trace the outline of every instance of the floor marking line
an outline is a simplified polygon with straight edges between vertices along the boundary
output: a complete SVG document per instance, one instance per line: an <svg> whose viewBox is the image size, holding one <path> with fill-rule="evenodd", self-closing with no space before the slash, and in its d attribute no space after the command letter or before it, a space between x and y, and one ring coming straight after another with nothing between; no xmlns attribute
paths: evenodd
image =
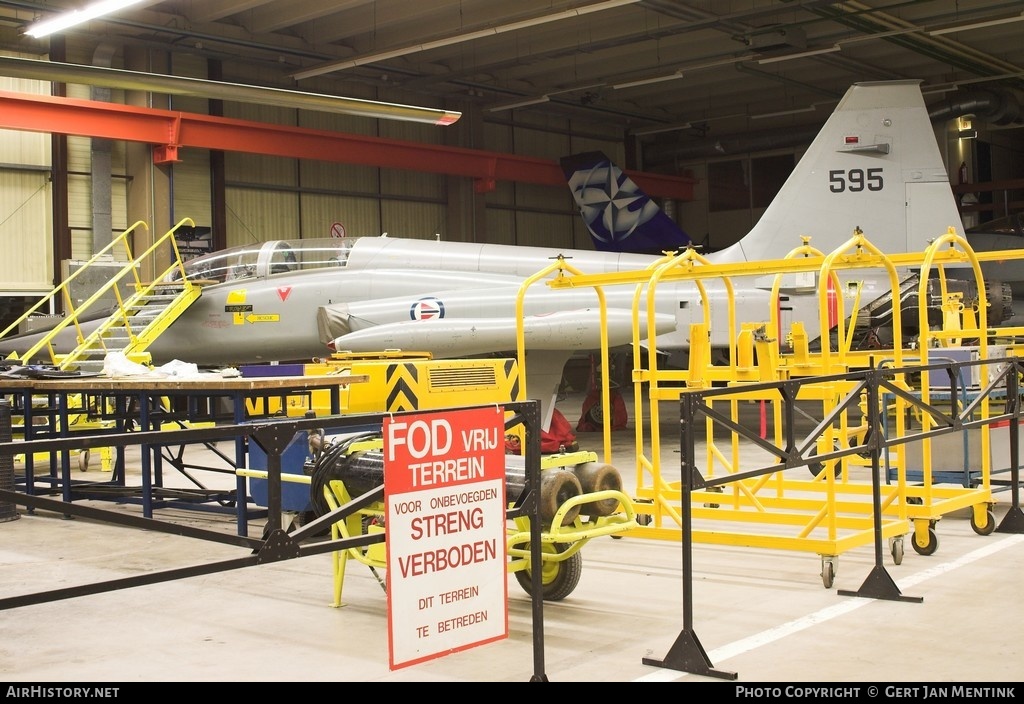
<svg viewBox="0 0 1024 704"><path fill-rule="evenodd" d="M713 650L707 653L709 661L715 666L720 662L768 644L790 635L848 613L874 602L871 598L852 597L846 601L742 639ZM966 554L955 559L926 569L901 581L904 587L916 586L928 580L969 564L1024 541L1024 534L1015 534ZM675 681L680 677L693 674L670 669L660 671L631 680L637 682L660 682Z"/></svg>

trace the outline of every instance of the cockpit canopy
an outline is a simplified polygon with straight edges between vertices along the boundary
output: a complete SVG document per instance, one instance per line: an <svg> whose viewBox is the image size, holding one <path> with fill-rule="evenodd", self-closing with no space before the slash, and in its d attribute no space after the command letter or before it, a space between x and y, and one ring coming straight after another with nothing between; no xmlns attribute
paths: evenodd
<svg viewBox="0 0 1024 704"><path fill-rule="evenodd" d="M186 262L184 266L188 279L221 282L265 278L269 276L329 267L344 267L355 238L324 238L322 239L278 240L239 246L200 256ZM168 277L172 280L180 278L180 272L176 271Z"/></svg>

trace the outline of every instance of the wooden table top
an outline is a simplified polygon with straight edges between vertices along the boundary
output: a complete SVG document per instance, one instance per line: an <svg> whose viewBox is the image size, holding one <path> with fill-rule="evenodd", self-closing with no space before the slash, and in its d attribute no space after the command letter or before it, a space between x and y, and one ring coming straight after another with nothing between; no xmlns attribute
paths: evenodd
<svg viewBox="0 0 1024 704"><path fill-rule="evenodd" d="M202 391L251 392L287 390L323 389L368 381L370 376L363 374L337 374L301 376L239 377L224 377L217 374L210 374L183 378L150 376L117 378L100 376L80 377L44 378L0 377L0 392L27 390L48 392L149 391L157 392L184 391Z"/></svg>

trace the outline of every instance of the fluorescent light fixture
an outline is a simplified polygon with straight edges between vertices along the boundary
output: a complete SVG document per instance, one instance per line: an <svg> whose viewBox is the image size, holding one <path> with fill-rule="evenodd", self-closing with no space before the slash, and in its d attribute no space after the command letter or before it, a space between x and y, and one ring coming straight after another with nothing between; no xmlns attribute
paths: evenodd
<svg viewBox="0 0 1024 704"><path fill-rule="evenodd" d="M641 0L606 0L596 3L537 17L530 18L504 25L451 36L432 41L390 50L379 53L364 55L350 59L325 63L293 73L291 77L297 80L301 80L333 72L423 51L448 46L491 36L502 33L521 30L548 23L636 3Z"/></svg>
<svg viewBox="0 0 1024 704"><path fill-rule="evenodd" d="M970 79L963 79L952 82L937 85L921 89L922 93L926 95L954 91L969 85L987 82L996 81L1012 78L1019 78L1024 77L1024 71L1014 72L974 78Z"/></svg>
<svg viewBox="0 0 1024 704"><path fill-rule="evenodd" d="M841 46L837 45L829 47L790 54L769 57L757 60L759 64L770 64L800 58L808 57L841 51Z"/></svg>
<svg viewBox="0 0 1024 704"><path fill-rule="evenodd" d="M1024 11L1018 15L990 20L944 28L929 31L928 34L932 36L937 36L993 26L1020 21L1024 20Z"/></svg>
<svg viewBox="0 0 1024 704"><path fill-rule="evenodd" d="M613 89L623 89L678 79L683 77L683 73L678 70L672 74L619 83L612 86Z"/></svg>
<svg viewBox="0 0 1024 704"><path fill-rule="evenodd" d="M897 36L908 34L923 32L925 30L921 27L915 26L894 30L879 32L842 39L836 42L837 46Z"/></svg>
<svg viewBox="0 0 1024 704"><path fill-rule="evenodd" d="M971 79L957 80L953 85L954 88L958 88L967 85L1006 79L1007 78L1017 78L1024 77L1024 72L1019 71L1015 72L1002 74Z"/></svg>
<svg viewBox="0 0 1024 704"><path fill-rule="evenodd" d="M548 95L544 95L536 98L525 99L520 101L504 104L494 106L489 109L490 112L497 112L535 105L549 102L550 99Z"/></svg>
<svg viewBox="0 0 1024 704"><path fill-rule="evenodd" d="M80 84L130 90L138 90L176 95L296 108L383 119L417 122L442 126L456 122L462 116L459 112L305 92L169 75L137 72L111 68L0 56L0 75L17 78Z"/></svg>
<svg viewBox="0 0 1024 704"><path fill-rule="evenodd" d="M635 136L644 136L688 129L693 125L689 122L675 124L656 127L652 127L633 130L630 133Z"/></svg>
<svg viewBox="0 0 1024 704"><path fill-rule="evenodd" d="M811 112L815 111L815 104L807 107L791 109L768 113L754 115L750 115L751 119L758 119L776 117Z"/></svg>
<svg viewBox="0 0 1024 704"><path fill-rule="evenodd" d="M589 85L579 86L575 86L558 90L552 90L547 93L548 96L591 90L604 87L606 83L594 83Z"/></svg>
<svg viewBox="0 0 1024 704"><path fill-rule="evenodd" d="M143 0L102 0L79 10L72 10L58 15L50 19L34 23L26 28L25 32L29 37L40 38L54 33L61 32L69 28L96 18L116 12L141 2Z"/></svg>

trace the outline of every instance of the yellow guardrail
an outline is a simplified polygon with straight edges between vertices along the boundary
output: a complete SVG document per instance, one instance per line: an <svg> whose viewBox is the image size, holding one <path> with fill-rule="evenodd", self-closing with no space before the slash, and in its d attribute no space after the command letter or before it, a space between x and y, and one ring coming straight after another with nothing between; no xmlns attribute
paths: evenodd
<svg viewBox="0 0 1024 704"><path fill-rule="evenodd" d="M0 340L18 329L31 316L46 308L54 307L54 301L62 300L66 316L37 342L23 352L10 354L9 359L28 364L44 350L48 355L49 362L62 368L72 364L86 353L86 342L101 341L102 334L116 325L122 325L127 329L132 346L137 346L140 337L131 329L129 307L135 302L151 295L167 276L177 270L186 291L195 286L188 281L175 237L176 231L184 225L195 226L191 218L185 218L154 242L141 255L133 256L130 239L139 228L149 229L144 222L139 220L91 257L87 262L0 333ZM124 267L95 292L79 305L75 305L71 291L72 284L91 266L101 261L107 262L111 258L125 262ZM106 298L112 292L117 302L117 309L98 330L86 338L81 326L83 316L92 310L97 302ZM155 275L152 282L144 285L138 273L144 263L154 261L157 253L169 244L172 252L170 264ZM53 343L59 333L72 325L76 330L78 347L73 353L61 356L56 350Z"/></svg>

